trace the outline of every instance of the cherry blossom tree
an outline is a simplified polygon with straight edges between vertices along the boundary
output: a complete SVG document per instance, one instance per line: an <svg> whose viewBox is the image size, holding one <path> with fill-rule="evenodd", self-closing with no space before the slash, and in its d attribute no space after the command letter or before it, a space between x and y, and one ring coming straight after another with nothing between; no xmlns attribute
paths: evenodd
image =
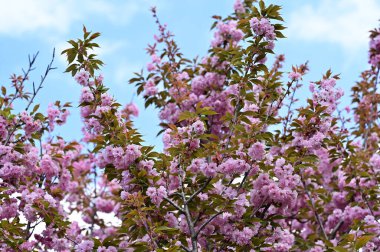
<svg viewBox="0 0 380 252"><path fill-rule="evenodd" d="M298 103L297 92L309 70L307 63L283 70L284 55L275 55L275 41L284 38L280 6L249 0L236 0L233 14L226 17L214 16L214 35L206 57L191 60L184 57L166 25L162 25L154 7L151 11L159 29L147 51L151 58L145 69L130 80L144 100L146 107L153 106L158 110L164 148L161 152L143 142L142 137L132 122L139 112L134 104L119 104L109 93L100 71L103 62L92 52L99 45L94 41L101 35L83 29L83 38L69 41L70 47L61 53L67 56L68 66L66 70L82 88L79 104L83 126L83 138L73 143L54 135L54 127L65 123L71 103L54 102L45 113L41 113L35 99L53 65L52 60L38 84L29 82L29 74L34 68L37 54L29 59L29 68L20 76L12 75L10 88L3 87L0 99L0 248L5 251L233 251L376 251L380 250L379 196L380 168L378 110L380 99L377 89L380 67L380 29L370 32L369 69L361 74L360 79L352 88L352 106L341 109L338 103L344 92L339 88L339 77L329 70L318 80L309 84L310 95L303 104ZM23 111L14 111L14 102L26 103ZM70 215L82 216L80 221L73 221ZM273 64L267 64L267 58L273 59ZM34 232L39 225L43 232Z"/></svg>

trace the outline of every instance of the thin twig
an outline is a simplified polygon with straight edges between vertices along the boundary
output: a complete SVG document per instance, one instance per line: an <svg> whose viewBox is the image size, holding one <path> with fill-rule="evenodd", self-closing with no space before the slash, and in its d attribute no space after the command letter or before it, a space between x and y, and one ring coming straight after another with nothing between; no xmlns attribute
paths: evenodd
<svg viewBox="0 0 380 252"><path fill-rule="evenodd" d="M35 63L37 57L39 53L37 50L37 53L32 56L32 59L29 54L28 57L28 61L29 65L27 71L24 71L22 68L23 74L23 78L20 83L20 85L24 85L23 84L29 77L30 72L34 70L35 68L33 67ZM10 106L17 97L18 92L19 94L19 88L18 90L17 83L15 87L16 89L15 93L9 103Z"/></svg>
<svg viewBox="0 0 380 252"><path fill-rule="evenodd" d="M293 91L291 99L290 98L290 103L288 107L287 115L286 120L284 126L283 136L287 135L286 134L287 128L287 126L289 122L292 118L291 113L291 106L293 105L294 101L294 97L297 89L298 81L297 81Z"/></svg>
<svg viewBox="0 0 380 252"><path fill-rule="evenodd" d="M51 62L48 65L46 69L45 74L41 76L41 80L39 85L37 89L36 90L35 85L33 81L33 94L27 105L25 110L27 111L33 102L38 92L42 87L42 85L44 82L48 74L51 70L55 69L52 65L54 61L55 55L55 49L53 49L53 54ZM31 60L29 55L29 66L28 70L24 73L24 77L22 81L23 82L27 79L30 72L30 71L34 70L33 65L37 57L38 53L38 51L33 57ZM12 128L9 132L8 134L4 145L7 145L9 142L14 133L17 131L17 127L21 126L23 124L17 123ZM16 91L15 95L10 102L10 105L15 99L15 97L18 91L16 87Z"/></svg>
<svg viewBox="0 0 380 252"><path fill-rule="evenodd" d="M36 90L35 85L33 81L33 94L30 100L29 101L25 110L28 111L29 108L33 102L39 91L41 89L44 82L46 78L50 71L56 69L55 67L52 67L55 57L55 49L54 47L51 61L48 65L45 71L44 75L41 75L41 79L39 85Z"/></svg>
<svg viewBox="0 0 380 252"><path fill-rule="evenodd" d="M73 240L66 235L65 234L65 238L69 240L75 244L76 245L78 245L78 242L74 241L76 240Z"/></svg>
<svg viewBox="0 0 380 252"><path fill-rule="evenodd" d="M239 192L246 180L248 176L252 169L252 167L247 171L246 171L242 180L238 187L237 192Z"/></svg>
<svg viewBox="0 0 380 252"><path fill-rule="evenodd" d="M314 201L309 192L307 188L307 186L304 180L301 171L300 175L302 184L303 184L304 190L310 201L311 205L313 209L312 209L314 213L316 220L323 234L325 239L328 240L328 237L325 231L323 224L317 211L315 205Z"/></svg>

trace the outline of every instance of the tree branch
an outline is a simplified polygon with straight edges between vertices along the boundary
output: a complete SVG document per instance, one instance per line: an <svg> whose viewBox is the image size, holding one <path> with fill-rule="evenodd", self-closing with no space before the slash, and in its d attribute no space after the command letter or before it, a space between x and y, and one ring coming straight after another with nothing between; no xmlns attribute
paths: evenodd
<svg viewBox="0 0 380 252"><path fill-rule="evenodd" d="M330 234L330 239L334 239L337 233L337 232L344 222L342 219L341 219L334 228Z"/></svg>
<svg viewBox="0 0 380 252"><path fill-rule="evenodd" d="M174 207L178 210L183 213L185 212L183 208L180 207L175 203L173 201L166 197L162 198L165 200Z"/></svg>
<svg viewBox="0 0 380 252"><path fill-rule="evenodd" d="M198 252L197 241L197 237L195 232L194 225L188 206L187 201L185 195L185 190L182 174L184 171L180 168L182 168L180 164L181 163L181 159L179 157L179 168L180 170L178 174L178 177L180 181L181 194L183 202L184 208L184 212L188 226L189 230L191 235L192 249L191 251L196 252Z"/></svg>
<svg viewBox="0 0 380 252"><path fill-rule="evenodd" d="M195 235L196 235L197 238L199 234L202 230L203 229L214 219L218 216L223 213L222 211L218 211L217 213L210 217L207 221L202 224L198 230Z"/></svg>
<svg viewBox="0 0 380 252"><path fill-rule="evenodd" d="M54 47L51 61L48 65L45 71L44 75L41 76L41 78L39 86L38 86L36 90L35 86L33 81L33 93L32 97L29 101L25 110L28 111L29 108L33 102L37 94L42 87L43 84L46 78L50 71L56 69L55 67L52 67L53 61L54 63L55 55L55 49Z"/></svg>
<svg viewBox="0 0 380 252"><path fill-rule="evenodd" d="M191 250L182 244L179 246L187 252L191 252Z"/></svg>
<svg viewBox="0 0 380 252"><path fill-rule="evenodd" d="M39 53L37 50L37 53L32 56L32 59L29 54L28 57L28 61L29 65L27 71L22 70L24 75L22 80L21 81L21 85L28 79L30 72L34 70L35 68L33 67L35 63L37 57ZM18 92L19 94L19 90L17 86L15 86L16 90L13 97L12 98L9 103L10 106L17 97Z"/></svg>
<svg viewBox="0 0 380 252"><path fill-rule="evenodd" d="M200 193L206 188L212 179L212 177L209 177L202 187L200 188L195 192L186 200L185 204L187 204Z"/></svg>
<svg viewBox="0 0 380 252"><path fill-rule="evenodd" d="M377 109L377 101L374 105L374 101L373 100L371 104L372 104L370 112L370 121L369 121L367 129L365 133L364 140L363 145L364 143L364 147L365 151L367 149L368 141L369 134L372 126L373 120L374 106L376 106L376 111ZM380 67L379 67L376 74L375 84L374 86L373 95L376 99L377 87L380 70Z"/></svg>
<svg viewBox="0 0 380 252"><path fill-rule="evenodd" d="M323 234L325 239L328 240L328 237L326 233L323 225L319 215L317 211L316 210L315 205L313 199L310 194L308 190L305 182L302 175L302 171L300 174L301 175L301 179L305 192L309 199L311 203L316 220Z"/></svg>

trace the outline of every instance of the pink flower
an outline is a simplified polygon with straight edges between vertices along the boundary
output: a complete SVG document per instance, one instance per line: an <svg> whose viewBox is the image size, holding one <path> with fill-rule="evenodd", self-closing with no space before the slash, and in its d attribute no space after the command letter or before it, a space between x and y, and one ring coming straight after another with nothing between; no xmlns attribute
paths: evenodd
<svg viewBox="0 0 380 252"><path fill-rule="evenodd" d="M188 80L189 78L189 77L188 73L184 71L184 72L179 73L177 77L178 80Z"/></svg>
<svg viewBox="0 0 380 252"><path fill-rule="evenodd" d="M370 164L376 172L380 172L380 155L376 153L371 157L371 158L369 162Z"/></svg>
<svg viewBox="0 0 380 252"><path fill-rule="evenodd" d="M173 213L169 212L165 215L165 220L167 221L169 225L167 226L172 227L177 227L178 225L178 220Z"/></svg>
<svg viewBox="0 0 380 252"><path fill-rule="evenodd" d="M248 227L244 227L242 231L236 230L233 232L232 236L235 242L240 245L245 245L249 244L252 238L257 232L258 231L254 231Z"/></svg>
<svg viewBox="0 0 380 252"><path fill-rule="evenodd" d="M95 204L97 209L105 213L111 213L113 211L115 203L111 200L107 200L102 198L97 198Z"/></svg>
<svg viewBox="0 0 380 252"><path fill-rule="evenodd" d="M265 152L265 146L260 142L256 142L249 148L248 153L252 159L257 160L262 160L264 158Z"/></svg>
<svg viewBox="0 0 380 252"><path fill-rule="evenodd" d="M236 13L244 13L245 11L245 9L241 1L242 0L236 0L234 4L234 9Z"/></svg>
<svg viewBox="0 0 380 252"><path fill-rule="evenodd" d="M199 192L198 197L201 201L205 201L208 200L208 195L205 193L200 193Z"/></svg>
<svg viewBox="0 0 380 252"><path fill-rule="evenodd" d="M377 68L380 63L380 34L376 35L378 36L373 37L370 41L369 59L369 63L373 66Z"/></svg>
<svg viewBox="0 0 380 252"><path fill-rule="evenodd" d="M241 30L237 28L237 23L235 20L231 20L226 23L220 22L217 25L217 30L214 34L214 39L211 43L212 47L220 47L228 45L228 41L232 41L234 47L235 46L236 46L241 39L242 39L244 35L242 31Z"/></svg>
<svg viewBox="0 0 380 252"><path fill-rule="evenodd" d="M158 189L154 187L149 187L146 192L146 195L150 197L151 201L158 206L160 205L163 200L164 197L167 197L167 192L165 187L161 186Z"/></svg>
<svg viewBox="0 0 380 252"><path fill-rule="evenodd" d="M158 90L154 82L155 81L151 79L150 78L144 86L145 94L143 95L148 96L153 96L157 94L158 92Z"/></svg>
<svg viewBox="0 0 380 252"><path fill-rule="evenodd" d="M75 75L75 79L77 82L79 84L83 86L88 86L89 82L89 79L90 75L87 71L82 70Z"/></svg>
<svg viewBox="0 0 380 252"><path fill-rule="evenodd" d="M130 103L126 105L122 112L123 112L124 115L128 118L129 118L131 114L132 116L137 117L139 115L139 111L137 106L133 103Z"/></svg>
<svg viewBox="0 0 380 252"><path fill-rule="evenodd" d="M83 87L80 98L80 102L90 102L94 100L94 97L91 91L88 87L85 87L84 89Z"/></svg>
<svg viewBox="0 0 380 252"><path fill-rule="evenodd" d="M156 70L156 66L152 63L148 63L147 66L147 68L148 72L152 72L152 71Z"/></svg>
<svg viewBox="0 0 380 252"><path fill-rule="evenodd" d="M159 64L161 60L160 57L159 58L156 54L152 54L154 55L151 55L152 61L153 63L158 64Z"/></svg>
<svg viewBox="0 0 380 252"><path fill-rule="evenodd" d="M91 252L93 251L94 243L92 240L85 240L80 243L80 244L76 246L76 251L83 252Z"/></svg>
<svg viewBox="0 0 380 252"><path fill-rule="evenodd" d="M41 168L43 172L44 173L46 174L46 178L49 179L50 179L53 177L58 175L59 169L59 168L51 158L49 155L44 155L40 163Z"/></svg>
<svg viewBox="0 0 380 252"><path fill-rule="evenodd" d="M302 76L300 73L296 72L293 72L289 73L289 77L288 75L289 79L291 79L293 81L298 81Z"/></svg>
<svg viewBox="0 0 380 252"><path fill-rule="evenodd" d="M22 243L19 248L22 250L28 251L32 251L36 243L36 241L26 241Z"/></svg>
<svg viewBox="0 0 380 252"><path fill-rule="evenodd" d="M243 173L249 169L249 165L243 160L238 159L236 160L232 158L229 158L223 163L218 166L218 171L227 175L239 174Z"/></svg>
<svg viewBox="0 0 380 252"><path fill-rule="evenodd" d="M274 40L276 37L274 30L274 26L270 24L269 20L265 18L261 18L259 19L255 17L250 20L250 24L252 29L255 34L259 36L263 36L268 40Z"/></svg>
<svg viewBox="0 0 380 252"><path fill-rule="evenodd" d="M192 124L191 127L192 131L193 131L197 134L199 135L204 133L205 129L204 123L202 121L198 120Z"/></svg>

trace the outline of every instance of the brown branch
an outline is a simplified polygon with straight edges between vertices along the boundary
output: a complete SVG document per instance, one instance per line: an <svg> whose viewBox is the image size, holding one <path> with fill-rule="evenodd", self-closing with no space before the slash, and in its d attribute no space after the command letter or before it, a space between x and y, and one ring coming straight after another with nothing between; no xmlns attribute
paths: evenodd
<svg viewBox="0 0 380 252"><path fill-rule="evenodd" d="M315 204L312 197L311 196L307 188L307 186L304 180L301 171L300 176L301 174L301 181L303 185L304 189L304 190L310 201L312 208L313 211L317 222L322 232L325 239L328 240L328 237L326 233L323 225L319 215L317 211L316 210Z"/></svg>
<svg viewBox="0 0 380 252"><path fill-rule="evenodd" d="M212 179L212 177L209 177L202 187L201 187L195 192L186 200L185 204L187 204L200 193L206 188Z"/></svg>
<svg viewBox="0 0 380 252"><path fill-rule="evenodd" d="M376 106L376 111L378 103L374 104L374 100L371 104L372 104L370 112L370 121L369 121L367 129L365 133L364 140L363 145L364 143L364 150L366 150L367 149L368 141L369 134L372 126L373 120L374 106ZM375 84L373 92L373 96L377 97L376 96L377 90L378 78L379 80L380 67L379 67L376 75Z"/></svg>
<svg viewBox="0 0 380 252"><path fill-rule="evenodd" d="M175 203L173 201L166 197L162 198L165 200L174 207L178 210L183 213L185 212L183 208L180 207Z"/></svg>
<svg viewBox="0 0 380 252"><path fill-rule="evenodd" d="M29 64L27 71L25 71L22 69L24 75L23 78L20 83L21 83L22 86L24 82L28 79L30 72L34 70L35 68L33 67L35 63L37 57L39 53L37 50L37 53L32 56L32 59L29 54L28 56L28 60ZM17 83L15 87L16 89L16 90L13 97L12 98L9 103L10 106L17 97L18 92L19 94L19 88L18 90Z"/></svg>
<svg viewBox="0 0 380 252"><path fill-rule="evenodd" d="M199 233L213 220L218 216L223 213L222 211L218 211L217 213L210 217L207 221L202 224L196 233L195 236L198 237Z"/></svg>
<svg viewBox="0 0 380 252"><path fill-rule="evenodd" d="M179 246L187 252L191 252L191 250L182 244Z"/></svg>
<svg viewBox="0 0 380 252"><path fill-rule="evenodd" d="M334 239L339 229L342 225L342 224L345 222L341 219L334 228L330 234L330 239Z"/></svg>
<svg viewBox="0 0 380 252"><path fill-rule="evenodd" d="M41 79L39 85L36 90L35 85L33 81L33 94L27 105L26 109L24 110L28 111L29 107L33 104L33 102L39 91L41 89L44 82L46 78L50 71L56 69L56 68L52 66L55 58L55 47L53 50L52 58L45 71L44 75L41 75Z"/></svg>

